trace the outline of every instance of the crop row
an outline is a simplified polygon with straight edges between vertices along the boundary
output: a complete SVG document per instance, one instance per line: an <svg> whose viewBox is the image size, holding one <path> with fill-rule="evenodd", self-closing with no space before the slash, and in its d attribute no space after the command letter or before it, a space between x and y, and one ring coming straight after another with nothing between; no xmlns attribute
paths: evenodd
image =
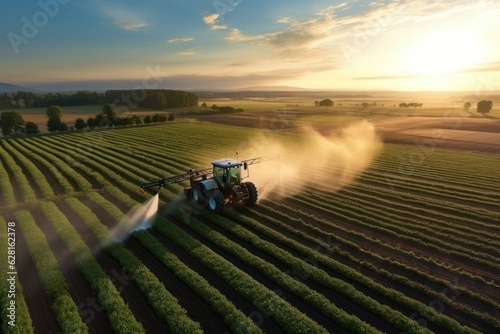
<svg viewBox="0 0 500 334"><path fill-rule="evenodd" d="M53 175L55 179L61 187L65 193L70 193L73 191L73 187L71 185L68 180L52 162L51 158L47 158L47 159L33 151L31 149L29 146L27 148L25 142L21 140L10 140L9 143L17 150L29 159L35 160L37 161Z"/></svg>
<svg viewBox="0 0 500 334"><path fill-rule="evenodd" d="M359 195L360 192L364 193L368 193L378 198L382 197L387 200L393 200L394 206L403 203L411 206L413 210L432 210L442 215L451 214L456 214L460 220L465 219L471 219L480 223L484 217L500 218L500 213L471 206L466 200L461 200L467 204L456 203L437 199L434 193L426 194L426 196L410 193L412 192L396 191L390 190L387 185L381 180L376 186L360 181L342 190L354 192ZM498 227L493 223L490 227ZM324 185L321 189L325 189Z"/></svg>
<svg viewBox="0 0 500 334"><path fill-rule="evenodd" d="M18 280L17 274L15 276L15 281L14 285L15 289L11 290L11 284L10 277L3 277L0 282L0 308L2 309L0 321L0 327L2 332L6 334L29 334L34 333L33 325L25 299L22 287ZM0 216L0 251L2 255L6 257L12 254L17 261L22 260L15 254L16 244L16 227L12 224L8 225L4 218ZM11 270L8 265L7 258L0 261L0 273L7 276L9 272L17 272L17 264L14 270ZM10 309L12 301L16 307L11 315ZM14 233L14 240L10 237L8 233ZM9 246L13 248L14 252L8 251ZM12 315L15 318L8 317Z"/></svg>
<svg viewBox="0 0 500 334"><path fill-rule="evenodd" d="M377 238L368 237L371 241L377 245L377 252L381 252L385 248L391 249L390 253L385 252L390 258L394 258L395 255L400 253L410 257L410 258L414 258L414 261L424 262L428 262L431 266L436 266L441 268L445 271L449 271L453 272L457 275L467 277L484 283L488 282L482 277L476 275L478 274L472 274L466 271L461 267L453 267L443 262L439 261L437 257L427 257L420 255L416 254L412 251L396 246L392 246L389 244L384 242ZM352 228L349 226L349 233L354 233ZM351 220L350 222L353 223L354 222L359 223L363 221L363 218L360 222ZM324 210L323 208L317 207L320 210ZM335 228L339 228L338 224Z"/></svg>
<svg viewBox="0 0 500 334"><path fill-rule="evenodd" d="M145 179L131 172L127 164L117 158L110 162L108 155L94 154L90 157L82 157L80 158L83 165L92 170L93 173L104 176L107 180L104 189L107 194L119 201L121 201L127 206L131 208L137 204L137 202L131 199L128 194L138 194L139 183ZM59 146L60 154L72 154L71 145L63 143ZM137 173L143 173L142 170L137 169ZM125 192L116 189L117 186ZM132 183L130 180L136 181Z"/></svg>
<svg viewBox="0 0 500 334"><path fill-rule="evenodd" d="M447 223L443 221L426 214L414 213L410 206L406 211L397 205L393 207L381 205L368 205L373 202L365 199L370 196L366 194L357 197L343 193L333 198L326 196L322 196L316 190L309 195L312 200L321 201L329 205L335 205L335 207L351 208L355 207L358 212L367 215L386 220L388 222L393 222L398 226L409 227L416 232L426 233L431 234L444 240L450 240L457 244L470 247L475 250L470 253L478 257L480 255L478 251L482 249L486 252L493 253L497 252L500 245L500 241L491 240L486 236L491 236L491 234L481 235L481 234L476 237L465 232L461 232L458 228L454 230L451 227L452 223Z"/></svg>
<svg viewBox="0 0 500 334"><path fill-rule="evenodd" d="M157 174L163 172L162 171L134 158L128 156L126 152L120 153L119 148L111 149L106 148L103 146L101 146L92 150L91 154L85 155L80 155L80 160L84 157L88 157L92 158L98 156L106 159L110 162L123 164L129 166L130 170L134 172L149 172ZM71 141L64 139L58 140L57 142L53 142L53 139L46 139L43 144L47 147L55 148L64 145L64 147L68 148L68 155L72 155L76 158L81 154L73 149L74 145Z"/></svg>
<svg viewBox="0 0 500 334"><path fill-rule="evenodd" d="M474 181L471 180L470 172L463 173L455 169L450 169L449 163L430 167L421 167L404 170L395 158L393 162L386 158L382 157L371 165L370 171L385 176L388 181L394 179L402 179L417 183L419 179L430 184L436 183L436 186L445 187L450 187L474 191L479 191L483 190L488 191L492 190L487 184L492 181L499 178L493 174L491 179L486 175L482 176L474 173Z"/></svg>
<svg viewBox="0 0 500 334"><path fill-rule="evenodd" d="M15 215L18 222L22 222L19 226L28 246L29 251L42 281L46 293L53 301L52 307L56 314L57 320L63 331L69 333L88 333L88 329L79 314L77 306L70 295L68 283L59 268L57 261L48 245L47 241L43 233L36 224L31 214L27 211L18 211Z"/></svg>
<svg viewBox="0 0 500 334"><path fill-rule="evenodd" d="M121 264L137 284L158 316L167 323L172 332L189 334L202 333L199 323L195 322L189 318L185 309L180 306L178 300L172 295L152 272L130 251L121 244L115 244L108 246L110 252Z"/></svg>
<svg viewBox="0 0 500 334"><path fill-rule="evenodd" d="M273 292L268 290L250 278L251 283L241 284L241 279L250 279L247 275L235 267L229 262L222 260L226 263L221 263L222 258L217 255L209 256L211 254L205 254L201 249L197 252L198 259L203 258L205 264L210 263L209 269L220 268L221 272L217 273L231 286L238 292L245 291L245 294L250 294L252 302L257 303L268 312L277 312L278 319L282 319L289 312L292 314L287 316L303 326L310 325L312 329L319 328L317 324L299 312L286 302L282 301L280 297ZM120 220L123 215L121 211L112 204L106 201L96 193L86 195L97 203L112 217L116 220ZM247 329L251 332L259 332L255 326L250 323L246 317L244 322L240 322L241 314L236 313L236 317L233 310L232 319L228 319L229 325L245 332ZM186 265L175 264L176 274L185 276ZM213 289L209 291L207 296L207 292L201 292L200 294L203 298L207 298L215 293ZM199 281L194 274L188 272L187 275L192 276L190 280L197 279L190 284L199 283ZM224 307L224 304L218 303L213 307L217 308ZM209 302L211 304L221 299L219 297ZM167 267L175 265L173 262L169 261ZM255 291L260 292L259 297L255 296ZM194 287L195 291L205 287L201 287ZM142 235L139 233L137 237L140 241ZM128 198L124 197L120 199L125 202ZM165 222L166 220L159 218L159 221ZM285 324L288 322L284 320L280 323ZM178 271L184 267L183 272ZM270 301L265 299L271 297ZM168 234L171 237L175 234ZM148 243L148 249L151 244ZM214 268L214 264L218 264ZM230 269L228 273L226 269ZM286 324L289 326L293 324Z"/></svg>
<svg viewBox="0 0 500 334"><path fill-rule="evenodd" d="M143 327L134 317L132 313L121 297L119 292L105 272L95 259L90 250L83 241L78 233L65 216L57 207L53 202L41 202L41 208L44 214L54 227L60 237L70 250L74 256L77 264L94 291L95 291L107 314L113 330L120 333L138 333L144 331Z"/></svg>
<svg viewBox="0 0 500 334"><path fill-rule="evenodd" d="M88 166L97 167L97 163L101 164L101 168L105 167L111 169L118 169L122 166L121 171L128 179L137 181L143 180L139 175L145 173L140 168L131 166L119 159L100 152L97 150L90 155L80 157L81 165ZM66 144L62 141L57 144L52 144L47 142L43 143L45 149L50 152L55 156L66 156L72 159L77 157L72 157L72 155L77 154L72 148L71 144ZM102 169L100 174L106 174ZM98 162L93 164L92 161Z"/></svg>
<svg viewBox="0 0 500 334"><path fill-rule="evenodd" d="M493 154L478 153L472 152L454 151L443 149L435 149L432 159L428 158L424 161L417 159L409 159L411 154L415 153L415 147L398 145L386 144L380 158L374 163L374 167L381 165L383 170L390 170L398 172L404 172L411 164L412 166L410 177L417 179L422 178L438 181L442 181L442 172L447 173L447 180L454 184L469 185L474 188L474 183L477 179L477 184L484 185L489 189L488 185L491 180L499 180L499 175L495 173L491 174L497 157ZM471 171L474 171L474 182L471 182ZM394 157L399 157L402 159L391 159ZM457 163L449 164L450 160Z"/></svg>
<svg viewBox="0 0 500 334"><path fill-rule="evenodd" d="M420 168L412 173L405 173L400 170L400 162L396 159L392 159L393 155L386 153L381 156L370 165L369 173L378 174L389 180L393 179L403 181L407 181L413 184L419 184L420 179L425 186L430 186L434 185L440 189L449 189L459 191L481 192L482 191L495 193L488 185L489 178L478 176L478 183L472 182L468 173L463 174L457 170L451 170L449 163L441 166L438 165L431 168ZM494 180L499 177L491 175ZM440 160L439 156L436 157ZM486 163L491 163L491 161Z"/></svg>
<svg viewBox="0 0 500 334"><path fill-rule="evenodd" d="M190 217L189 227L220 248L239 258L243 262L258 270L269 279L274 281L284 289L293 293L312 305L346 329L352 332L373 332L375 329L354 316L346 313L320 294L310 288L304 283L294 279L263 259L250 253L247 249L234 242L202 223L194 217ZM367 310L376 314L390 324L402 330L413 332L419 329L417 324L408 319L397 311L383 306L341 280L333 278L319 269L311 266L301 259L297 258L280 248L260 239L256 236L246 231L233 222L218 216L215 220L211 218L211 222L225 229L258 249L262 250L291 268L302 268L313 281L351 300Z"/></svg>
<svg viewBox="0 0 500 334"><path fill-rule="evenodd" d="M176 256L165 248L160 241L144 230L135 232L133 236L139 240L143 246L149 250L157 259L161 261L163 265L171 270L184 282L207 302L221 316L234 332L241 333L262 333L261 329L247 317L230 301L218 290L213 287L200 275L186 265Z"/></svg>
<svg viewBox="0 0 500 334"><path fill-rule="evenodd" d="M106 228L101 224L96 216L90 211L80 204L73 200L68 199L66 202L74 209L96 234L103 245L106 245L106 250L124 267L127 272L137 284L140 290L145 296L157 315L167 323L173 332L180 333L200 333L201 331L199 324L191 320L187 315L187 311L179 305L178 300L173 296L150 270L130 251L121 243L110 241L111 235L109 231L105 232ZM123 218L123 213L115 206L96 193L93 193L88 196L102 207L109 215L115 219L115 223L121 222Z"/></svg>
<svg viewBox="0 0 500 334"><path fill-rule="evenodd" d="M12 147L8 141L4 140L1 143L2 147L13 156L17 160L22 164L23 171L26 171L29 176L29 179L37 185L40 192L42 198L49 198L54 196L54 193L52 189L41 171L27 158L17 150Z"/></svg>
<svg viewBox="0 0 500 334"><path fill-rule="evenodd" d="M436 181L436 184L423 187L418 183L418 179L412 179L388 173L390 171L382 171L376 174L369 173L369 175L378 175L377 179L365 177L359 181L375 186L386 191L396 194L403 194L407 196L413 195L418 196L418 195L438 199L442 201L447 201L455 205L459 205L465 203L473 208L492 207L496 206L500 200L500 194L492 191L490 182L490 189L486 189L487 185L482 188L473 188L472 185L463 185L463 188L454 187L452 184L445 183L442 180L450 181L445 178L449 177L443 173L441 176L441 181Z"/></svg>
<svg viewBox="0 0 500 334"><path fill-rule="evenodd" d="M394 177L388 178L385 174L366 173L358 178L359 183L368 184L383 189L388 189L402 193L409 193L418 195L429 196L435 198L439 198L454 202L465 202L470 206L476 206L496 205L500 199L500 196L482 190L482 191L470 189L452 189L448 186L441 186L425 182L418 183L417 180L410 180L400 177ZM447 175L442 175L444 179Z"/></svg>
<svg viewBox="0 0 500 334"><path fill-rule="evenodd" d="M259 205L259 211L251 210L253 214L257 215L270 222L293 233L299 233L296 229L290 226L296 226L301 225L317 234L323 235L326 240L333 240L344 245L348 248L353 248L366 254L377 257L379 261L387 261L393 263L398 266L410 271L409 276L412 277L421 276L427 281L448 284L450 282L440 280L431 274L427 274L413 267L392 260L388 257L383 256L383 249L387 249L388 254L395 254L400 253L405 256L412 257L414 261L429 262L423 266L431 265L429 261L421 257L416 257L414 253L386 243L380 243L380 240L374 238L352 229L301 211L284 204L273 201L266 200L266 204ZM378 253L373 253L362 248L358 243L352 241L360 238L371 243L377 244ZM442 267L443 270L452 270L452 277L460 274L449 267ZM484 303L492 303L499 309L500 304L494 303L489 299L485 299ZM313 237L302 232L300 236L306 239ZM273 216L278 216L285 221L290 222L290 224L283 223L280 219L274 219ZM365 256L361 256L357 261L363 261ZM277 207L284 209L279 211L272 208ZM350 255L347 251L343 256ZM474 298L480 295L472 294ZM349 256L350 260L355 257ZM461 293L464 293L469 290L465 290ZM337 233L329 232L333 230ZM471 278L476 278L472 275ZM340 237L344 235L347 237Z"/></svg>
<svg viewBox="0 0 500 334"><path fill-rule="evenodd" d="M345 189L341 192L331 196L324 194L324 197L331 201L341 201L344 199L356 202L357 207L369 207L373 209L379 208L382 213L389 212L393 212L399 214L403 217L413 217L417 219L416 224L421 220L432 223L432 227L442 231L461 233L465 233L472 238L479 240L487 240L492 236L489 232L477 228L481 226L485 227L486 222L480 222L462 217L458 215L441 212L436 211L432 209L421 209L405 202L396 202L393 195L382 196L373 194L372 192L361 187L357 188L353 187L355 189ZM493 226L491 223L488 227Z"/></svg>
<svg viewBox="0 0 500 334"><path fill-rule="evenodd" d="M420 232L416 232L411 229L399 226L397 224L388 222L374 217L361 214L354 208L343 208L339 206L325 204L322 200L312 199L306 196L301 195L297 195L293 197L299 201L316 208L335 217L339 217L352 223L385 233L398 238L403 239L412 244L421 246L427 249L433 249L439 252L443 252L449 255L454 255L466 260L483 264L495 268L500 268L500 263L499 265L493 257L489 260L476 257L473 251L461 246L451 244L442 240L437 239ZM448 248L442 248L443 244Z"/></svg>
<svg viewBox="0 0 500 334"><path fill-rule="evenodd" d="M9 175L3 164L1 160L0 161L0 194L2 201L3 205L1 205L7 207L14 206L16 203L16 199L13 187L10 180Z"/></svg>
<svg viewBox="0 0 500 334"><path fill-rule="evenodd" d="M23 171L16 163L12 157L4 150L0 148L0 160L2 160L4 165L6 169L10 170L13 180L16 184L16 186L20 191L22 197L21 201L27 203L32 203L36 201L36 196L34 191L31 187L26 176Z"/></svg>
<svg viewBox="0 0 500 334"><path fill-rule="evenodd" d="M185 160L183 160L177 155L179 151L170 147L152 146L145 149L143 144L145 143L134 145L132 141L137 139L136 137L132 138L123 137L115 134L115 136L109 136L108 140L111 140L112 144L101 143L101 145L96 146L92 146L85 152L76 151L75 154L82 156L89 156L92 152L101 150L101 148L105 148L110 149L115 152L119 152L123 155L132 156L146 164L149 165L161 168L163 172L161 176L165 175L168 169L180 170L183 171L186 169ZM73 145L82 139L79 136L75 135L67 137L67 143ZM163 170L165 167L167 170Z"/></svg>
<svg viewBox="0 0 500 334"><path fill-rule="evenodd" d="M265 205L261 203L259 210L249 209L253 215L259 218L260 223L267 221L272 225L285 230L297 237L294 240L304 245L304 241L321 246L316 248L316 250L326 249L322 254L334 253L343 257L350 261L358 264L386 278L404 285L409 288L426 295L426 299L433 298L446 299L446 303L467 314L493 324L500 329L500 322L494 318L476 310L476 309L443 296L442 289L434 290L428 286L417 282L417 278L426 282L430 282L437 283L441 286L450 286L451 283L421 271L418 268L401 263L382 256L377 253L372 253L363 249L357 244L349 240L344 239L337 234L326 232L315 226L305 222L299 217L303 215L290 216ZM483 305L500 310L500 305L492 300L460 286L455 286L453 289L460 295L466 295L470 298L480 301ZM407 274L404 276L388 269L382 268L394 267L399 271L403 270ZM366 256L358 258L352 255L352 248ZM320 238L312 236L311 232L307 233L305 230L314 232L313 234L323 236ZM308 220L318 221L318 219L310 216ZM337 247L331 247L334 242ZM325 240L330 241L325 244ZM372 264L376 261L377 265ZM279 219L273 218L277 216ZM286 221L289 223L282 223Z"/></svg>
<svg viewBox="0 0 500 334"><path fill-rule="evenodd" d="M280 297L275 291L271 291L262 284L256 281L250 276L236 267L235 265L218 255L205 245L177 227L173 224L165 219L161 217L157 220L156 226L161 233L194 257L223 280L243 297L250 301L264 311L268 315L275 320L278 325L286 331L299 332L327 333L326 329L296 309L291 304Z"/></svg>
<svg viewBox="0 0 500 334"><path fill-rule="evenodd" d="M445 271L450 271L455 276L463 276L471 279L480 281L482 283L488 283L484 278L468 272L461 267L453 267L443 262L439 261L437 257L416 254L414 250L410 250L405 247L401 247L397 245L392 245L389 243L384 242L378 238L364 234L353 229L350 225L346 228L341 225L335 224L330 221L325 223L330 231L332 228L341 230L354 236L361 237L366 240L368 240L376 245L377 252L384 254L390 258L396 257L400 254L411 259L409 261L415 261L422 262L425 268L428 265L438 267ZM385 248L389 251L384 252Z"/></svg>
<svg viewBox="0 0 500 334"><path fill-rule="evenodd" d="M105 190L100 192L112 201L123 203L123 207L131 207L137 203L131 193L137 193L139 183L150 175L165 176L170 173L184 172L188 169L197 165L197 161L213 158L214 150L205 150L191 159L187 153L196 151L199 146L206 145L206 134L195 134L192 141L188 132L177 126L173 130L162 127L151 131L146 139L138 137L132 129L102 132L102 145L94 145L92 150L77 150L78 142L85 134L71 134L71 136L51 137L41 137L23 144L27 160L46 160L49 166L56 158L63 162L55 169L56 175L61 173L68 184L75 184L79 190L87 191L91 188L80 187L75 179L60 171L64 169L63 163L85 178L93 178ZM439 225L438 235L449 240L474 228L466 226L469 222L476 223L483 212L474 208L470 214L468 205L453 205L443 210L441 201L422 210L414 209L417 202L430 200L425 196L420 196L433 189L424 187L419 189L415 196L403 192L411 193L411 185L414 181L410 178L397 187L398 192L390 194L386 192L381 196L399 194L405 198L404 206L399 206L400 200L396 201L398 205L394 209L384 212L392 198L387 199L384 203L375 201L375 194L383 179L380 173L374 173L365 179L360 177L360 183L354 187L349 187L347 192L339 197L325 193L326 200L321 203L308 201L305 197L296 197L292 200L301 201L309 208L320 207L337 216L337 205L344 208L339 210L345 217L345 222L364 221L366 215L377 218L363 227L364 232L363 237L386 220L394 221L402 214L404 226L416 226L420 233L428 233L430 226ZM477 233L474 240L485 236L488 251L494 251L495 240L490 240L487 232ZM35 147L51 153L42 159L33 155L26 154ZM471 199L478 202L493 203L486 197L481 197L478 191L471 189ZM90 191L86 196L92 197L101 207L105 207L107 201L98 194ZM172 199L180 186L170 186L171 194L162 193L162 199ZM473 257L481 247L474 247L475 242L464 240L464 246L475 249L469 254ZM215 140L212 144L227 142L225 136L218 136L215 126L213 132ZM13 151L8 151L21 166L26 174L25 164ZM140 241L145 239L151 241L149 233L141 232L135 236ZM342 211L353 205L362 208L361 212ZM451 190L443 192L451 197L456 196L460 199L459 191ZM456 217L460 224L457 232L452 230L453 225L452 220ZM319 192L308 190L314 200L321 199ZM115 207L115 219L124 214ZM129 254L118 253L118 257L128 258ZM133 263L132 268L138 270L141 264ZM421 243L417 247L426 247L428 243ZM433 210L440 210L438 215L433 215ZM401 234L407 235L407 230L400 230ZM383 205L383 209L374 208L379 204ZM171 136L165 144L164 136ZM165 251L159 247L156 252L160 253ZM10 186L9 174L5 173L8 181ZM234 134L234 139L243 136ZM63 199L71 202L72 198ZM494 228L491 224L485 227ZM279 256L287 255L278 252ZM142 243L146 247L150 243ZM357 263L362 263L359 257ZM286 281L281 284L291 284ZM81 217L87 222L88 218ZM201 290L197 294L204 294ZM97 221L100 226L105 226Z"/></svg>
<svg viewBox="0 0 500 334"><path fill-rule="evenodd" d="M74 169L74 163L71 161L67 162L57 156L57 149L51 149L48 147L39 145L38 141L32 138L27 138L23 143L31 150L38 155L47 159L63 174L74 184L77 186L77 190L83 191L87 191L92 189L92 184Z"/></svg>
<svg viewBox="0 0 500 334"><path fill-rule="evenodd" d="M227 221L226 224L231 225L236 222L242 225L250 227L277 242L277 243L285 245L307 256L315 259L317 263L337 272L349 279L359 283L387 298L394 301L408 309L423 314L427 314L434 320L433 323L455 333L476 333L476 331L466 327L462 326L455 320L438 313L433 308L416 301L393 289L389 289L367 277L333 259L282 235L252 219L243 215L229 214L233 221ZM270 243L256 240L254 244L257 245L263 244L262 249L267 252L271 253L277 251L277 247ZM305 268L304 272L309 273L319 269L308 263L300 264L299 268ZM226 226L232 230L241 229L241 226ZM249 237L256 238L256 236L245 230ZM212 220L214 223L222 225L219 220ZM291 260L296 260L296 258L291 257ZM321 284L321 279L317 282Z"/></svg>
<svg viewBox="0 0 500 334"><path fill-rule="evenodd" d="M138 186L138 182L143 179L132 173L125 167L120 167L118 163L114 163L103 157L96 155L89 157L80 157L78 168L89 175L90 175L102 185L106 189L113 186L110 185L121 185L129 189L134 188L137 192ZM43 146L52 151L53 155L60 158L65 157L70 157L75 152L71 149L71 145L60 144L57 151L48 145L55 146L50 144ZM125 176L136 180L136 183L132 183L123 177ZM112 171L117 170L123 175L118 175Z"/></svg>

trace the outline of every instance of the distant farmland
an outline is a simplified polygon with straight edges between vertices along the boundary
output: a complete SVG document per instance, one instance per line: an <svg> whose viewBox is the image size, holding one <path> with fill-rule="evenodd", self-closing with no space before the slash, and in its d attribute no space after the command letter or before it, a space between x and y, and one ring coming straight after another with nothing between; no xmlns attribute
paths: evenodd
<svg viewBox="0 0 500 334"><path fill-rule="evenodd" d="M223 216L187 208L176 198L183 185L172 185L162 190L160 215L151 229L134 232L125 242L109 242L131 208L151 197L139 193L139 184L148 178L179 174L240 150L242 157L259 133L257 129L204 123L178 123L162 125L0 140L0 208L1 256L6 258L8 222L15 222L17 279L16 328L10 326L3 311L0 328L7 333L142 333L226 333L278 333L282 332L389 333L500 333L500 180L500 155L434 147L422 154L415 145L385 144L368 169L335 192L339 169L324 165L323 187L308 182L311 175L303 172L296 181L307 185L293 195L277 186L254 206L229 209ZM8 307L7 261L0 261L2 310ZM302 140L303 133L276 132L274 140L290 143ZM296 157L282 156L283 163L296 161Z"/></svg>

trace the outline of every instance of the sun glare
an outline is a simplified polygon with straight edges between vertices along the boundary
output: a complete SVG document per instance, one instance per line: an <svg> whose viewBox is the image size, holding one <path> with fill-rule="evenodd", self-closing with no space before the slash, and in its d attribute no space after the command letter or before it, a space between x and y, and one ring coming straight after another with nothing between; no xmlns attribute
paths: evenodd
<svg viewBox="0 0 500 334"><path fill-rule="evenodd" d="M440 74L464 70L475 67L482 62L484 50L484 47L480 39L472 30L459 29L436 31L416 41L404 54L402 58L402 68L406 73L419 74Z"/></svg>

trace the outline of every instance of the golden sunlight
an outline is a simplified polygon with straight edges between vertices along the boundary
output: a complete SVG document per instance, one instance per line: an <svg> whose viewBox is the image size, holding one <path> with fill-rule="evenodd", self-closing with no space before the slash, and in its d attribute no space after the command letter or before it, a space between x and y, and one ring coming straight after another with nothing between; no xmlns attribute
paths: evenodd
<svg viewBox="0 0 500 334"><path fill-rule="evenodd" d="M418 40L409 48L404 52L401 63L401 70L407 73L429 75L446 73L460 71L475 67L482 62L484 55L484 45L477 33L471 29L457 28L459 29L450 29L433 32L425 36Z"/></svg>

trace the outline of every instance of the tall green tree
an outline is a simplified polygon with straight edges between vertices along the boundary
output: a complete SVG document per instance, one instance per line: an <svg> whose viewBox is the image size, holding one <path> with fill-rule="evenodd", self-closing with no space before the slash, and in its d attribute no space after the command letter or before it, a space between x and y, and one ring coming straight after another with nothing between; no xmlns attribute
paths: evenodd
<svg viewBox="0 0 500 334"><path fill-rule="evenodd" d="M25 126L25 130L27 134L36 134L40 132L38 125L32 122L27 122Z"/></svg>
<svg viewBox="0 0 500 334"><path fill-rule="evenodd" d="M5 111L0 114L0 127L3 135L6 136L10 135L13 131L15 135L19 132L23 132L25 123L21 114L17 111Z"/></svg>
<svg viewBox="0 0 500 334"><path fill-rule="evenodd" d="M132 117L132 121L135 125L139 125L142 124L142 121L139 116L135 115L133 116Z"/></svg>
<svg viewBox="0 0 500 334"><path fill-rule="evenodd" d="M101 115L107 119L108 126L114 124L118 116L116 109L116 106L113 104L105 104L102 109Z"/></svg>
<svg viewBox="0 0 500 334"><path fill-rule="evenodd" d="M470 102L466 102L465 101L464 106L465 111L468 111L471 106L471 103Z"/></svg>
<svg viewBox="0 0 500 334"><path fill-rule="evenodd" d="M490 112L493 106L493 102L490 100L482 100L477 103L477 112L483 114L483 115Z"/></svg>
<svg viewBox="0 0 500 334"><path fill-rule="evenodd" d="M74 127L78 130L82 130L87 127L87 125L84 119L80 118L76 119L75 122Z"/></svg>
<svg viewBox="0 0 500 334"><path fill-rule="evenodd" d="M330 99L324 99L319 102L319 106L327 106L325 107L333 106L334 104L334 102Z"/></svg>
<svg viewBox="0 0 500 334"><path fill-rule="evenodd" d="M62 122L61 122L60 118L49 118L49 119L47 122L47 129L49 132L53 132L60 131Z"/></svg>
<svg viewBox="0 0 500 334"><path fill-rule="evenodd" d="M94 127L98 126L98 123L95 118L91 117L90 116L87 120L87 121L86 125L91 129L96 128Z"/></svg>
<svg viewBox="0 0 500 334"><path fill-rule="evenodd" d="M56 119L61 120L63 114L63 110L60 106L54 105L50 105L46 110L46 114L49 119Z"/></svg>

